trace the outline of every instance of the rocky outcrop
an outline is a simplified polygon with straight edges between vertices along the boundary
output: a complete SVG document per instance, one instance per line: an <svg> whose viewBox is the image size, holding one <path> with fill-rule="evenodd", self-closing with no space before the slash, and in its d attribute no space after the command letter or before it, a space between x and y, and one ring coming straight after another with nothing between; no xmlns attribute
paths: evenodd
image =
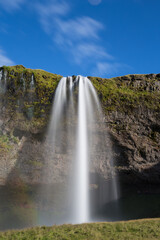
<svg viewBox="0 0 160 240"><path fill-rule="evenodd" d="M32 184L45 183L49 181L54 183L59 182L65 182L71 165L69 153L65 151L65 138L64 141L64 152L59 154L58 147L55 161L47 167L52 151L52 147L45 142L46 133L55 90L61 76L49 73L42 70L37 70L27 69L22 66L16 66L14 67L4 67L0 68L0 184L15 183L23 182ZM112 154L108 155L114 159L116 173L119 179L125 183L160 183L160 74L150 74L146 75L131 75L109 79L89 77L97 90L100 97L105 115L106 129L108 132L108 138L104 144L106 144L106 149L112 148ZM108 172L109 168L106 159L99 159L99 153L91 166L91 175L97 175L107 180L109 176ZM43 174L45 170L48 174ZM48 179L43 177L48 175Z"/></svg>
<svg viewBox="0 0 160 240"><path fill-rule="evenodd" d="M160 179L159 165L160 159L160 74L150 74L146 75L131 75L119 77L111 79L90 78L93 82L98 91L102 101L104 110L106 116L105 118L110 135L114 157L115 167L119 178L121 182L136 184L140 182L153 183L159 183ZM105 170L102 174L106 175Z"/></svg>
<svg viewBox="0 0 160 240"><path fill-rule="evenodd" d="M107 116L106 120L110 123L110 136L111 136L114 155L115 162L115 166L121 180L135 184L143 181L147 183L158 183L160 180L160 170L159 166L160 158L160 120L160 115L156 114L156 116L154 111L139 107L131 113L133 115L128 115L120 113L115 113ZM113 125L116 119L116 124L114 127Z"/></svg>

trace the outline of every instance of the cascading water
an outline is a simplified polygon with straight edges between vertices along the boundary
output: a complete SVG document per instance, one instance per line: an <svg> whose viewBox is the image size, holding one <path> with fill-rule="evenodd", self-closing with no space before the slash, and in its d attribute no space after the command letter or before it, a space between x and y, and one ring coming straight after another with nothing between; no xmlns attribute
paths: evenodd
<svg viewBox="0 0 160 240"><path fill-rule="evenodd" d="M86 222L89 220L89 203L88 192L89 188L88 177L88 166L89 162L88 155L88 142L87 121L87 108L86 101L85 86L87 82L86 78L80 77L79 76L78 82L79 80L78 112L77 135L76 140L77 138L75 159L77 167L74 171L75 171L76 176L74 180L75 180L75 193L76 197L73 204L75 204L74 215L74 221L79 223Z"/></svg>
<svg viewBox="0 0 160 240"><path fill-rule="evenodd" d="M2 79L3 73L1 69L0 74L0 94L2 90L1 91L2 85Z"/></svg>
<svg viewBox="0 0 160 240"><path fill-rule="evenodd" d="M67 78L65 77L63 78L62 78L58 86L56 91L55 96L54 102L52 115L50 127L49 132L49 137L53 142L53 146L55 145L55 141L57 136L61 134L61 125L60 125L63 114L64 106L66 102L66 94L67 94L66 90Z"/></svg>
<svg viewBox="0 0 160 240"><path fill-rule="evenodd" d="M57 174L61 174L56 167L61 160L61 167L64 164L67 169L67 173L70 177L67 182L69 186L68 195L65 199L69 199L69 214L65 220L60 222L82 223L91 221L90 212L90 204L92 204L92 200L90 198L90 168L93 168L93 165L100 165L98 158L103 159L109 167L108 161L111 157L110 151L107 152L104 137L104 131L105 127L103 123L103 116L97 94L90 80L86 77L79 76L74 79L73 77L62 78L59 83L55 94L50 124L47 137L47 143L52 146L52 158L46 152L47 164L46 162L47 168L45 178L47 174L48 183L52 182ZM116 184L114 190L113 198L116 198ZM61 180L64 174L62 174L60 178ZM112 169L112 164L109 165ZM106 153L108 156L106 159Z"/></svg>
<svg viewBox="0 0 160 240"><path fill-rule="evenodd" d="M32 73L30 85L30 89L33 89L35 86L34 79L34 75Z"/></svg>
<svg viewBox="0 0 160 240"><path fill-rule="evenodd" d="M2 78L3 73L2 69L1 71L0 69L0 83Z"/></svg>
<svg viewBox="0 0 160 240"><path fill-rule="evenodd" d="M3 70L0 70L0 95L2 93L3 95L6 91L7 79L7 73L5 70L3 73Z"/></svg>

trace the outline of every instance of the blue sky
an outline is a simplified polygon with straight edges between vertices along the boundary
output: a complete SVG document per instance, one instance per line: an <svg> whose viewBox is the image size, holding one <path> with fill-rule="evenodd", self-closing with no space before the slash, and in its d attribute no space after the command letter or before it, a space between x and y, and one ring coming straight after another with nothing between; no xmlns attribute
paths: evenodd
<svg viewBox="0 0 160 240"><path fill-rule="evenodd" d="M28 68L41 69L54 73L60 74L64 76L78 74L87 76L91 75L95 76L108 77L137 73L160 73L160 0L32 0L0 0L0 66L21 64Z"/></svg>

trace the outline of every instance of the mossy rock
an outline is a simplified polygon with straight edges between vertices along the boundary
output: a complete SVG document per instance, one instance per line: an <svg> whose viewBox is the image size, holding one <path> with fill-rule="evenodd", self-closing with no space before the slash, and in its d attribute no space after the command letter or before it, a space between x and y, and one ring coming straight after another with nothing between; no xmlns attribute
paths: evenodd
<svg viewBox="0 0 160 240"><path fill-rule="evenodd" d="M31 127L37 126L38 127L43 126L47 123L54 95L55 90L62 76L55 74L49 73L43 70L35 70L27 68L21 65L15 66L3 66L0 70L7 74L7 89L6 93L1 96L1 104L6 107L6 112L11 112L14 116L15 122L21 121L19 125L23 125L25 130Z"/></svg>
<svg viewBox="0 0 160 240"><path fill-rule="evenodd" d="M150 109L158 111L160 110L160 85L159 74L150 74L146 75L130 75L108 79L104 78L94 77L89 77L97 91L100 98L102 102L105 112L118 111L128 112L133 110L140 106L144 106Z"/></svg>

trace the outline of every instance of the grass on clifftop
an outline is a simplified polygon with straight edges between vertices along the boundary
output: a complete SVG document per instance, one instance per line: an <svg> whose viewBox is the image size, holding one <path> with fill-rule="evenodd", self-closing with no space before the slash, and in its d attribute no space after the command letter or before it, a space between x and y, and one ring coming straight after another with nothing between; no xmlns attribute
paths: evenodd
<svg viewBox="0 0 160 240"><path fill-rule="evenodd" d="M18 77L22 77L22 73L25 79L29 79L30 80L32 75L34 75L34 77L36 84L36 91L38 95L40 100L41 100L41 104L48 104L50 99L50 94L51 96L54 92L57 86L59 81L62 77L61 75L53 74L40 69L32 69L26 68L22 65L17 65L15 66L3 66L3 69L7 71L9 73L9 77L14 80L15 79Z"/></svg>
<svg viewBox="0 0 160 240"><path fill-rule="evenodd" d="M107 112L116 110L124 112L125 111L129 112L131 109L131 111L139 106L144 106L149 109L158 110L159 112L160 108L160 91L156 90L156 86L160 83L159 75L157 74L154 78L154 76L150 79L149 80L149 75L130 75L121 77L117 77L109 79L96 77L89 77L97 91L101 100L103 104L104 110Z"/></svg>
<svg viewBox="0 0 160 240"><path fill-rule="evenodd" d="M7 90L5 95L3 95L3 100L9 112L14 114L15 121L19 122L22 127L22 129L26 131L26 130L45 126L49 115L52 104L53 99L56 88L62 76L55 74L50 73L43 70L37 69L32 69L26 68L20 64L15 66L3 66L0 70L4 70L5 75L7 72Z"/></svg>
<svg viewBox="0 0 160 240"><path fill-rule="evenodd" d="M0 239L9 240L16 240L14 239L23 240L51 240L49 239L58 240L143 240L141 239L148 240L155 240L160 239L160 219L155 219L153 220L149 219L147 220L141 220L124 222L110 223L96 223L77 225L67 225L48 227L42 226L44 227L39 227L26 230L14 231L9 231L0 233Z"/></svg>
<svg viewBox="0 0 160 240"><path fill-rule="evenodd" d="M160 74L136 74L134 75L128 75L120 77L111 78L111 79L95 77L89 77L96 89L102 102L105 112L116 111L126 112L128 113L140 106L147 107L145 108L160 111ZM58 83L62 76L37 69L38 70L28 69L21 65L9 67L5 66L3 68L9 73L10 81L14 80L15 84L22 84L19 80L24 76L26 83L31 80L31 76L34 75L35 81L35 91L38 97L38 104L46 106L52 102L53 96Z"/></svg>

